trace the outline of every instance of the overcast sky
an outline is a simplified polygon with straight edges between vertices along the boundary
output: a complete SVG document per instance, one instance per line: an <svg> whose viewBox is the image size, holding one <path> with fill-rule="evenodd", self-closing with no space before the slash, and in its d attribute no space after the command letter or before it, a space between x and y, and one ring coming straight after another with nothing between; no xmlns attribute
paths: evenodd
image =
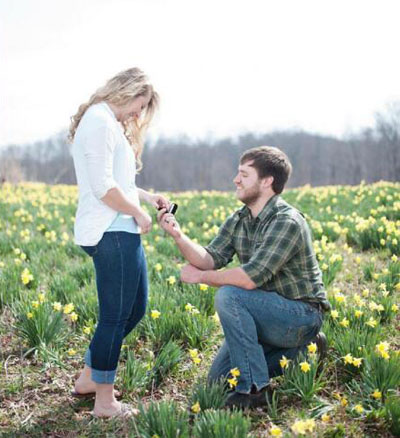
<svg viewBox="0 0 400 438"><path fill-rule="evenodd" d="M400 100L400 29L399 24L400 4L399 0L197 0L0 0L0 145L35 141L46 138L68 126L70 117L89 96L111 76L128 67L139 66L149 75L162 100L160 111L151 130L152 137L185 133L193 137L232 135L249 130L266 132L275 129L300 128L315 132L340 136L374 124L374 112L383 110L388 101Z"/></svg>

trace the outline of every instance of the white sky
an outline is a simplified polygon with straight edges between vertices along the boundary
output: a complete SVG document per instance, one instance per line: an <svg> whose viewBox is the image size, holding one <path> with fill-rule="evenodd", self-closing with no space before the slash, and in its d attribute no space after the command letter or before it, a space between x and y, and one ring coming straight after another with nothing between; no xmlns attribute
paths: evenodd
<svg viewBox="0 0 400 438"><path fill-rule="evenodd" d="M365 126L373 126L374 112L383 110L387 102L400 99L400 28L399 24L400 4L397 0L134 0L0 0L0 145L28 142L44 139L68 126L70 117L89 96L111 76L128 67L139 66L147 73L161 96L162 105L151 131L153 137L183 133L196 137L231 135L248 130L267 132L276 129L299 128L325 134L341 135Z"/></svg>

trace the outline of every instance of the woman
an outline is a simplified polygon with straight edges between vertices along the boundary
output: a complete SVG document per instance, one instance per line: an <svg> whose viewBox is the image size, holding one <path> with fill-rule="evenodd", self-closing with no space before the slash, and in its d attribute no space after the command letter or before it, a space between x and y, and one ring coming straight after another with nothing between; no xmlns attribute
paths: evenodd
<svg viewBox="0 0 400 438"><path fill-rule="evenodd" d="M99 306L99 322L85 356L85 366L75 385L74 396L96 395L93 416L108 417L119 415L130 415L133 411L128 406L117 401L114 392L114 381L123 338L128 335L145 314L147 299L147 281L146 262L139 234L150 232L153 219L140 206L140 201L144 201L157 208L169 208L169 201L161 195L152 194L136 187L135 174L141 167L142 137L158 105L158 96L142 71L135 67L118 74L94 93L86 104L81 105L70 126L70 139L73 143L72 152L79 190L79 200L75 223L75 242L94 260Z"/></svg>

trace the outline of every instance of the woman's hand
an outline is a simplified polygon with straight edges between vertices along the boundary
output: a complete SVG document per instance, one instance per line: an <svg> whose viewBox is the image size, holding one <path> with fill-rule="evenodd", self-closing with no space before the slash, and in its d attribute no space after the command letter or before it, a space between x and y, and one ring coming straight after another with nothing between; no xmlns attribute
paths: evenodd
<svg viewBox="0 0 400 438"><path fill-rule="evenodd" d="M141 233L144 234L148 233L151 229L152 225L152 219L151 217L146 211L139 207L137 212L134 217L136 222L141 229Z"/></svg>
<svg viewBox="0 0 400 438"><path fill-rule="evenodd" d="M168 209L170 205L170 201L165 197L163 195L146 192L146 196L145 201L156 208L158 210L159 210L163 208Z"/></svg>

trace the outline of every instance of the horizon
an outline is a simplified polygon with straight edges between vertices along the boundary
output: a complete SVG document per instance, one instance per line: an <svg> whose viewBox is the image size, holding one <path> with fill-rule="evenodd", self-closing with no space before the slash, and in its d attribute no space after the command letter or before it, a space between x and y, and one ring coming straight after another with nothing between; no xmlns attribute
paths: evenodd
<svg viewBox="0 0 400 438"><path fill-rule="evenodd" d="M296 130L340 139L374 126L374 114L383 111L390 102L400 100L400 61L393 55L397 50L398 33L396 19L400 12L400 5L395 0L382 0L379 5L356 0L350 3L343 0L320 3L316 0L301 4L293 0L285 0L279 3L261 0L249 0L245 7L237 0L204 1L199 5L188 5L184 0L117 0L111 3L106 0L66 1L32 0L4 0L0 5L0 49L3 65L0 75L0 91L3 103L0 107L0 149L13 144L22 145L45 141L68 128L69 119L97 88L119 71L136 64L147 73L161 97L161 107L150 128L148 138L187 136L195 141L207 138L232 138L244 133L265 133Z"/></svg>

